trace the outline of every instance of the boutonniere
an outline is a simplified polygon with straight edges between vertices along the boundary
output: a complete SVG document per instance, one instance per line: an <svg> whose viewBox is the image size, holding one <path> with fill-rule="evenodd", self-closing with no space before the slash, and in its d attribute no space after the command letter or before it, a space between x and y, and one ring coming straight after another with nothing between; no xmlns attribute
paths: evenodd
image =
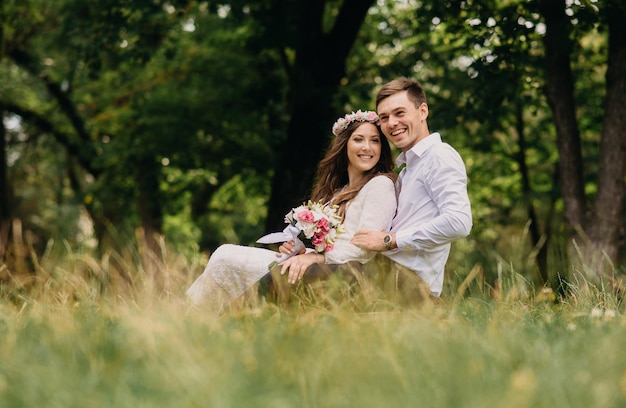
<svg viewBox="0 0 626 408"><path fill-rule="evenodd" d="M394 172L399 175L402 170L406 167L406 163L402 163L399 167L394 168Z"/></svg>

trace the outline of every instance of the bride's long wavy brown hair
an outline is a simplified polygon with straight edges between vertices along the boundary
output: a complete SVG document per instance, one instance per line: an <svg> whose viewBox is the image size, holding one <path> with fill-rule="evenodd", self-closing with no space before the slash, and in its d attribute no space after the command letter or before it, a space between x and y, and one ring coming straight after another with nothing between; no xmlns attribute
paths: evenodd
<svg viewBox="0 0 626 408"><path fill-rule="evenodd" d="M372 178L378 175L384 175L395 181L397 175L393 172L394 162L390 145L378 126L377 127L381 143L380 159L374 167L365 173L365 177L353 186L342 190L349 182L347 169L348 165L347 144L352 134L358 127L367 122L352 122L331 141L324 157L320 162L317 169L316 181L310 198L314 201L330 202L339 206L338 211L342 218L345 216L346 206L358 193L363 186Z"/></svg>

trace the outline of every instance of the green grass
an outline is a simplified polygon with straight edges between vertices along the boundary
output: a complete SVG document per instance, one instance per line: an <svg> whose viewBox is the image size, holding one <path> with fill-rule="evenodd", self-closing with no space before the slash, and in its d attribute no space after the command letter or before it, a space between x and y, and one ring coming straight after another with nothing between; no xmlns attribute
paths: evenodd
<svg viewBox="0 0 626 408"><path fill-rule="evenodd" d="M280 306L267 301L219 316L207 311L189 308L182 293L206 261L202 258L186 260L170 256L161 266L159 284L141 273L133 253L97 258L71 253L62 259L38 259L38 274L25 277L4 267L5 278L0 289L0 407L467 407L626 407L626 355L623 351L626 325L618 300L611 294L588 286L571 287L569 295L554 304L551 293L531 294L518 276L511 272L496 295L473 282L453 285L464 289L447 295L440 304L406 308L369 291L353 297L344 296L340 285L329 284L328 292ZM117 278L119 266L126 267L127 279Z"/></svg>

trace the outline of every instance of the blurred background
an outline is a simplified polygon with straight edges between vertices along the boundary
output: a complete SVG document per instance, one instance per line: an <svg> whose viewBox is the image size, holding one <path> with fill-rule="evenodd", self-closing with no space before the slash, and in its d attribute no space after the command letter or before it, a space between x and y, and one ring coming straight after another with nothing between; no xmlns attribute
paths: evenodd
<svg viewBox="0 0 626 408"><path fill-rule="evenodd" d="M503 266L513 268L532 284L558 286L578 269L593 278L621 276L626 160L626 7L623 0L480 0L452 1L316 0L198 1L174 0L3 0L0 8L0 272L11 271L23 248L44 255L54 241L71 250L103 253L137 244L158 255L166 247L189 257L208 253L224 242L250 244L267 232L283 229L283 215L309 195L317 163L331 137L330 127L339 116L356 109L374 109L374 94L383 83L399 76L409 76L424 84L430 108L429 126L460 152L467 166L474 222L471 236L454 244L448 267L450 275L462 280L478 264L486 282L496 282ZM26 268L36 274L36 263Z"/></svg>

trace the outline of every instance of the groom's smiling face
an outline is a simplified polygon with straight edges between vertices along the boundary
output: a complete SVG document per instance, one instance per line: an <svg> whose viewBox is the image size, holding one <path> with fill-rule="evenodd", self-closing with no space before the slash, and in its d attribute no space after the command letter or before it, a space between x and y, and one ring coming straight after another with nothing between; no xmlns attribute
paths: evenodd
<svg viewBox="0 0 626 408"><path fill-rule="evenodd" d="M409 98L406 90L392 95L380 101L377 109L380 119L381 129L390 142L405 152L412 148L417 142L424 138L429 134L426 122L428 115L428 106L424 103L420 104L418 108Z"/></svg>

